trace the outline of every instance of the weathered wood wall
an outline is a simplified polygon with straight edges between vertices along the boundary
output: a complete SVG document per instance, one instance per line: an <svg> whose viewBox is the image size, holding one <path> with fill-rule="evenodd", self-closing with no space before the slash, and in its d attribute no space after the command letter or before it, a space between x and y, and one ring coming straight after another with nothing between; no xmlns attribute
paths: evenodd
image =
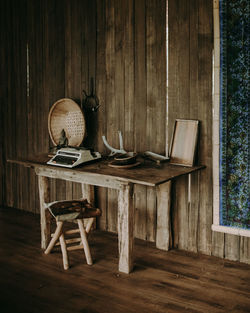
<svg viewBox="0 0 250 313"><path fill-rule="evenodd" d="M192 118L201 120L199 147L199 160L208 167L202 173L193 175L191 179L191 199L188 199L187 178L183 178L175 182L173 188L174 204L172 210L174 231L174 246L183 249L248 262L250 258L250 239L211 232L212 216L212 78L213 18L212 1L194 0L169 0L169 67L168 110L166 110L166 9L165 0L73 0L33 0L8 1L0 1L1 27L1 124L2 128L1 145L1 159L2 164L0 172L2 185L0 197L1 204L39 213L38 191L36 178L32 170L6 163L6 159L31 154L48 151L50 144L47 126L47 118L50 106L59 98L70 97L79 103L82 90L90 91L90 79L94 79L96 92L101 105L97 113L86 112L88 127L88 136L84 145L92 146L101 152L105 152L101 137L104 133L111 145L118 145L117 131L122 130L126 149L140 151L150 150L159 153L165 153L165 146L171 135L174 118ZM135 209L136 237L155 242L155 230L157 206L154 189L136 185ZM98 203L103 210L103 216L100 221L100 228L116 232L117 209L117 192L99 188L96 192ZM52 199L72 198L80 196L80 186L68 182L52 181ZM27 81L27 59L29 67L29 78Z"/></svg>

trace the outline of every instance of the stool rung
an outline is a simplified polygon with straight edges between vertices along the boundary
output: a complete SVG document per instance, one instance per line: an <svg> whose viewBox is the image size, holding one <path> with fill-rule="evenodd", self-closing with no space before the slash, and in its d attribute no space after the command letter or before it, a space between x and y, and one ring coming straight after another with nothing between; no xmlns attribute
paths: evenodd
<svg viewBox="0 0 250 313"><path fill-rule="evenodd" d="M73 229L71 230L65 231L64 234L71 234L78 233L81 231L78 229Z"/></svg>
<svg viewBox="0 0 250 313"><path fill-rule="evenodd" d="M70 251L81 249L83 249L83 245L82 244L80 245L76 245L67 247L67 250Z"/></svg>
<svg viewBox="0 0 250 313"><path fill-rule="evenodd" d="M78 230L80 229L73 229L71 230L65 231L64 234L73 234L81 232ZM52 238L54 235L54 233L52 233L51 236Z"/></svg>
<svg viewBox="0 0 250 313"><path fill-rule="evenodd" d="M81 242L81 238L79 237L80 238L75 238L67 239L64 241L68 244L69 243ZM58 242L55 244L56 246L60 245L60 242Z"/></svg>

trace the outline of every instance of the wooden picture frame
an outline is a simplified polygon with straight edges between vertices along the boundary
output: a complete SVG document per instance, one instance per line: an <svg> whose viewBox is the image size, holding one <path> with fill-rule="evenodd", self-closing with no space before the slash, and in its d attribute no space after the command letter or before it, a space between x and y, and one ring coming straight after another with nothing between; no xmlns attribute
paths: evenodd
<svg viewBox="0 0 250 313"><path fill-rule="evenodd" d="M191 167L194 165L197 146L198 136L199 120L192 120L176 119L175 122L172 140L170 155L170 163L172 164L186 166Z"/></svg>

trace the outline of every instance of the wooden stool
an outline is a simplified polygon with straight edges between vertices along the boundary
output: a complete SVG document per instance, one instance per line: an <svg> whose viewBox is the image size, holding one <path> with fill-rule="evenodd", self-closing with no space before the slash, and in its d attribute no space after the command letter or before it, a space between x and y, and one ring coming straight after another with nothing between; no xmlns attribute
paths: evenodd
<svg viewBox="0 0 250 313"><path fill-rule="evenodd" d="M101 215L101 210L97 208L93 208L89 202L85 199L83 200L56 201L47 205L47 209L48 208L52 216L56 219L57 227L54 234L52 234L52 238L46 250L45 249L45 254L49 254L59 239L60 244L63 258L63 266L66 271L69 267L67 250L74 250L83 248L85 253L86 260L88 265L92 265L92 258L91 256L87 238L87 235L91 229L93 222L96 217ZM79 229L63 231L63 225L65 221L77 221ZM64 235L78 233L76 232L80 232L80 238L72 238L65 241ZM67 247L66 243L74 243L78 241L80 241L80 244ZM84 226L83 219L89 219L85 228Z"/></svg>

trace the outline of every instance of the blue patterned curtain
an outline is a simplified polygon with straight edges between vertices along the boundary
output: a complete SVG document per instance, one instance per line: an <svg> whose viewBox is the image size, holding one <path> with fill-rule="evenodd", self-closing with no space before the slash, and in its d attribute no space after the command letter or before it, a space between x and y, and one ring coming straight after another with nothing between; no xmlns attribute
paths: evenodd
<svg viewBox="0 0 250 313"><path fill-rule="evenodd" d="M226 226L231 226L250 229L249 189L249 92L249 31L249 0L220 0L220 49L221 53L220 58L220 124L220 224Z"/></svg>

